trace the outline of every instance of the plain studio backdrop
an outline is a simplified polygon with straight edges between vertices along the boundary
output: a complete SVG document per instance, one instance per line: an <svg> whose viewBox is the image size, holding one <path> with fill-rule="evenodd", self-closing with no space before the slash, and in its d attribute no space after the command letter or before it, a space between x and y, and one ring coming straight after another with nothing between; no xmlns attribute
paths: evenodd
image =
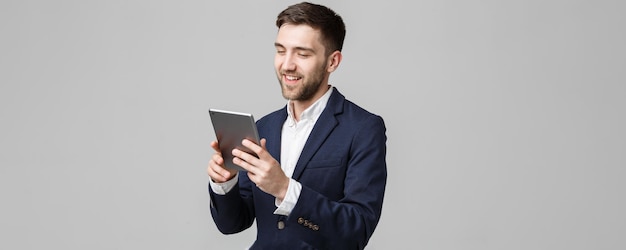
<svg viewBox="0 0 626 250"><path fill-rule="evenodd" d="M388 129L388 183L382 217L367 249L435 249L626 249L626 94L626 4L622 1L452 1L421 1L321 1L344 17L347 28L343 62L330 80L349 99L384 118ZM219 233L211 220L208 203L206 166L212 151L208 143L214 138L207 111L210 107L252 113L258 118L285 105L273 69L275 16L294 1L19 1L3 0L0 9L0 249L245 249L255 238L256 228L229 237Z"/></svg>

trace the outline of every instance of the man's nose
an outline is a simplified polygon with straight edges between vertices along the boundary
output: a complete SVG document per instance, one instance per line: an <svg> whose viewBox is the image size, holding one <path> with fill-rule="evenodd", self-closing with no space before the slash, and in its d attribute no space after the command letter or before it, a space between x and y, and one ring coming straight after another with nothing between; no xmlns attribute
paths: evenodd
<svg viewBox="0 0 626 250"><path fill-rule="evenodd" d="M284 58L284 60L282 66L282 70L287 71L293 71L296 69L296 65L294 61L292 56L290 55L286 55Z"/></svg>

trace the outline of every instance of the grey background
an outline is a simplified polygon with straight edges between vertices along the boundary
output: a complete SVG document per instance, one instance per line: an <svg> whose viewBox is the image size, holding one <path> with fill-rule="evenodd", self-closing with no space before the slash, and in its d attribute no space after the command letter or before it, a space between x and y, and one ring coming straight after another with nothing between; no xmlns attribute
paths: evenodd
<svg viewBox="0 0 626 250"><path fill-rule="evenodd" d="M626 249L626 169L626 74L626 12L624 1L431 1L322 1L344 17L348 29L342 65L331 77L331 82L351 100L384 117L388 128L388 157L389 181L382 218L367 249L389 249L389 243L407 249ZM256 229L225 237L216 230L208 210L206 165L211 152L209 142L214 139L207 112L210 107L250 112L259 117L284 105L273 71L274 16L293 1L70 1L4 1L0 2L0 249L243 249L253 241Z"/></svg>

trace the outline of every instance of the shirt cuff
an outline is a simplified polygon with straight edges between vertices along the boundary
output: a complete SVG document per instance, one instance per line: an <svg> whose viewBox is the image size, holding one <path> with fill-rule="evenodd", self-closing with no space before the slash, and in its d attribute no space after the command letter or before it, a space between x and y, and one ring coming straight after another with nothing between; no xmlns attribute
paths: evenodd
<svg viewBox="0 0 626 250"><path fill-rule="evenodd" d="M275 204L277 208L274 212L274 214L279 215L289 216L289 215L295 206L298 200L301 193L302 188L301 184L293 179L290 179L287 192L282 202L277 198L275 200Z"/></svg>
<svg viewBox="0 0 626 250"><path fill-rule="evenodd" d="M224 195L234 188L233 187L238 183L238 171L235 176L231 179L225 182L221 183L216 183L211 179L209 177L209 180L210 186L213 192L219 195Z"/></svg>

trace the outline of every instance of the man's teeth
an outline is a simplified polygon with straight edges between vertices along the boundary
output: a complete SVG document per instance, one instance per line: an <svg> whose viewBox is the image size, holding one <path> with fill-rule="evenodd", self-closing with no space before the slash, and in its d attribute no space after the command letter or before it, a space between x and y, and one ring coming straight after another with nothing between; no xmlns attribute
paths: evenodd
<svg viewBox="0 0 626 250"><path fill-rule="evenodd" d="M286 79L289 80L299 80L300 78L301 77L291 76L286 76Z"/></svg>

